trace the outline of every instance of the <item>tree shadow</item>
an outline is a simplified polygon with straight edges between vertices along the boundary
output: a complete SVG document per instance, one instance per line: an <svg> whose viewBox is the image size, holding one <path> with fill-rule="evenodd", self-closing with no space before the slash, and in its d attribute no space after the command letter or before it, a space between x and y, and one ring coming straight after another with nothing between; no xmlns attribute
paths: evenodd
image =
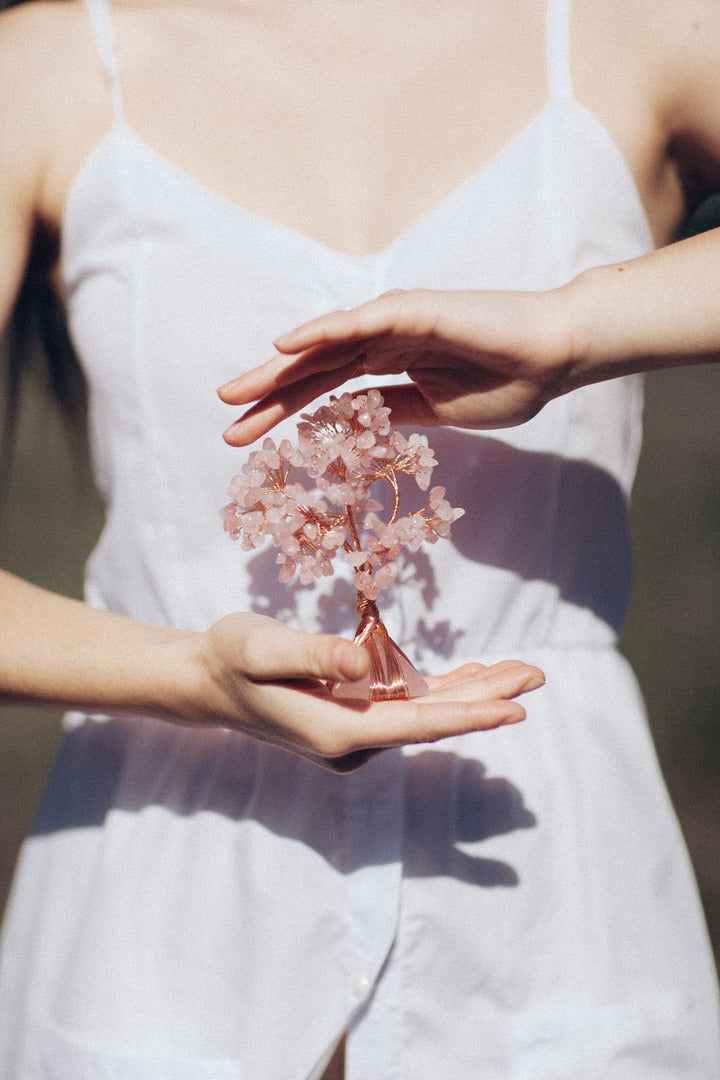
<svg viewBox="0 0 720 1080"><path fill-rule="evenodd" d="M440 594L435 561L443 563L445 546L451 543L466 561L509 572L523 580L550 584L563 601L591 611L618 633L624 620L632 576L631 543L625 495L615 478L598 466L556 454L518 449L505 441L450 429L432 431L431 442L441 462L463 462L462 469L447 470L441 479L451 505L465 508L465 515L453 524L451 539L401 556L397 581L380 595L380 608L400 623L403 649L413 648L416 662L430 652L447 661L462 650L468 602L482 603L482 597L456 592L455 608L464 607L460 622ZM331 583L319 583L307 590L295 580L280 586L274 547L250 555L246 565L252 610L285 621L295 621L302 606L312 612L318 630L329 633L350 633L356 626L356 592L342 566ZM419 598L417 605L402 602L414 592ZM475 588L470 566L467 587ZM408 507L417 502L417 492L406 503ZM311 592L312 605L301 594Z"/></svg>

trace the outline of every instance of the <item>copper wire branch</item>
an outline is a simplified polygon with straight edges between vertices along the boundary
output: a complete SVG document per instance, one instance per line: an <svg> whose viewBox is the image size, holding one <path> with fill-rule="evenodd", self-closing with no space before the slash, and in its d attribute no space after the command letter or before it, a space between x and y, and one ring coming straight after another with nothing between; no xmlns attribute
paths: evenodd
<svg viewBox="0 0 720 1080"><path fill-rule="evenodd" d="M333 695L340 698L372 701L399 700L422 696L428 692L428 687L409 659L390 636L380 616L376 603L359 593L357 605L360 621L354 637L354 643L366 647L370 655L370 672L366 678L355 683L335 683L332 687Z"/></svg>

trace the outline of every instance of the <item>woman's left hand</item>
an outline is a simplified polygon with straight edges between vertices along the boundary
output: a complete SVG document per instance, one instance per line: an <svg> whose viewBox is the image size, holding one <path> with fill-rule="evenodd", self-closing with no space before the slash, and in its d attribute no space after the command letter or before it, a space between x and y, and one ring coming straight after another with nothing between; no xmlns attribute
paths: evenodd
<svg viewBox="0 0 720 1080"><path fill-rule="evenodd" d="M226 441L237 446L249 444L323 394L357 376L408 373L411 383L381 387L395 424L443 424L471 428L489 428L514 425L529 419L552 397L561 391L561 376L569 361L570 350L563 336L556 293L409 291L392 291L357 308L321 316L276 341L279 356L219 389L225 403L253 406L225 432Z"/></svg>
<svg viewBox="0 0 720 1080"><path fill-rule="evenodd" d="M359 375L384 376L406 372L410 383L380 388L396 424L447 425L470 428L503 428L529 420L551 399L584 385L627 374L674 366L720 362L720 330L716 286L720 273L720 231L720 227L627 261L586 270L563 286L545 292L394 290L356 308L332 313L307 323L276 341L279 356L219 389L221 399L233 405L253 405L224 435L230 445L247 445L316 398Z"/></svg>

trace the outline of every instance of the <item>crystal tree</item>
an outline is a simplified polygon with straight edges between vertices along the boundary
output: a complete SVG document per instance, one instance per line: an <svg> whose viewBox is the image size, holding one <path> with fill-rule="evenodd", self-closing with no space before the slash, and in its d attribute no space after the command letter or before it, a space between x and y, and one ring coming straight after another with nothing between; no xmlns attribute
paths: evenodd
<svg viewBox="0 0 720 1080"><path fill-rule="evenodd" d="M422 696L428 688L408 658L388 635L375 604L380 591L396 579L400 551L405 546L416 552L422 543L449 537L451 524L465 512L448 505L443 487L430 487L432 472L437 463L425 437L414 433L407 439L390 425L390 412L377 389L362 395L344 394L310 415L303 414L299 423L297 448L285 438L278 447L270 437L265 439L262 448L251 453L240 474L234 477L228 490L231 502L221 510L225 530L247 550L258 549L269 538L278 549L279 581L286 582L298 573L301 585L334 573L333 562L339 554L352 569L360 619L354 642L367 646L372 661L369 676L355 683L335 683L330 689L336 697L359 700L383 700ZM400 517L399 476L413 476L421 491L429 491L424 507ZM389 485L393 506L385 522L377 514L384 508L370 494L379 481ZM314 482L312 492L294 479L299 470Z"/></svg>

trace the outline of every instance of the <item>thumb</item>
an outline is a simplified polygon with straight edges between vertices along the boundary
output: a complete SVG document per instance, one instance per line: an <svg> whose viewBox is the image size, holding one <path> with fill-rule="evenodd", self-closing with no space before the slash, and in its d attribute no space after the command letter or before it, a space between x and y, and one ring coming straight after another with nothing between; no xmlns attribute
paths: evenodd
<svg viewBox="0 0 720 1080"><path fill-rule="evenodd" d="M243 648L243 667L248 678L263 681L310 678L332 681L357 680L369 671L370 657L366 650L341 637L325 634L311 634L291 629L272 619L256 616L247 627Z"/></svg>

